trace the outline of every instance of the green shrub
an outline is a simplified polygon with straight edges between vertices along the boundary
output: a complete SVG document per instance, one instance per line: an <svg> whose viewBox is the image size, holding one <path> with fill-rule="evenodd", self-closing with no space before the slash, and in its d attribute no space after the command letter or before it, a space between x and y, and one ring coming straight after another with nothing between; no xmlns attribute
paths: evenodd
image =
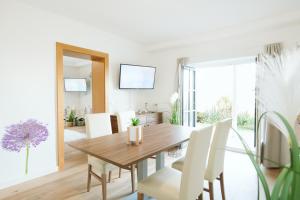
<svg viewBox="0 0 300 200"><path fill-rule="evenodd" d="M240 128L254 130L254 117L252 116L247 112L241 112L243 113L239 113L237 117L237 126Z"/></svg>
<svg viewBox="0 0 300 200"><path fill-rule="evenodd" d="M208 121L209 113L207 112L197 112L197 122L200 123L206 123Z"/></svg>
<svg viewBox="0 0 300 200"><path fill-rule="evenodd" d="M229 118L231 117L232 109L232 105L229 98L227 97L221 97L217 102L215 106L213 106L210 110L203 112L197 112L197 122L200 123L205 123L212 124L224 119Z"/></svg>
<svg viewBox="0 0 300 200"><path fill-rule="evenodd" d="M205 123L212 124L217 122L221 120L227 118L223 116L221 112L220 112L214 108L211 109L211 110L204 112L197 112L197 122L200 123Z"/></svg>

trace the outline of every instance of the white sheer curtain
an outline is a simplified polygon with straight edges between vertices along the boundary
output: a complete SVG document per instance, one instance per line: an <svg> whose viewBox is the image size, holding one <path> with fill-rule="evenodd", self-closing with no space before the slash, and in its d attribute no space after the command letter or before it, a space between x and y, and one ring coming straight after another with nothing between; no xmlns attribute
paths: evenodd
<svg viewBox="0 0 300 200"><path fill-rule="evenodd" d="M177 61L177 66L175 82L175 86L174 91L176 91L178 93L179 99L178 97L179 105L179 114L180 124L183 124L183 109L182 104L183 94L182 90L183 84L183 67L187 64L188 60L188 58L184 57L182 58L178 58Z"/></svg>

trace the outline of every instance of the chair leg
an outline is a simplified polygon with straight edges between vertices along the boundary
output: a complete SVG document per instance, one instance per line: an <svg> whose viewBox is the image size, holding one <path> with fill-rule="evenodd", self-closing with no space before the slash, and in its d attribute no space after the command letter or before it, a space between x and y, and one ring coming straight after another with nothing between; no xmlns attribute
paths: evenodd
<svg viewBox="0 0 300 200"><path fill-rule="evenodd" d="M90 190L91 178L91 172L92 166L90 165L88 165L88 173L87 186L87 192L91 191Z"/></svg>
<svg viewBox="0 0 300 200"><path fill-rule="evenodd" d="M112 171L109 171L108 179L108 183L112 182L111 181L111 179Z"/></svg>
<svg viewBox="0 0 300 200"><path fill-rule="evenodd" d="M223 171L220 175L220 184L222 196L222 200L225 200L225 191L224 182L224 178Z"/></svg>
<svg viewBox="0 0 300 200"><path fill-rule="evenodd" d="M144 194L142 193L138 193L138 200L144 200Z"/></svg>
<svg viewBox="0 0 300 200"><path fill-rule="evenodd" d="M133 194L135 191L135 165L131 165L131 178L132 192Z"/></svg>
<svg viewBox="0 0 300 200"><path fill-rule="evenodd" d="M101 199L106 200L107 198L107 185L106 180L107 182L106 175L104 172L101 176L102 176L101 179L102 179L101 183L102 187L102 196L103 198Z"/></svg>
<svg viewBox="0 0 300 200"><path fill-rule="evenodd" d="M121 178L121 168L119 168L119 178Z"/></svg>
<svg viewBox="0 0 300 200"><path fill-rule="evenodd" d="M213 183L211 182L209 182L209 192L210 200L214 200L214 196Z"/></svg>

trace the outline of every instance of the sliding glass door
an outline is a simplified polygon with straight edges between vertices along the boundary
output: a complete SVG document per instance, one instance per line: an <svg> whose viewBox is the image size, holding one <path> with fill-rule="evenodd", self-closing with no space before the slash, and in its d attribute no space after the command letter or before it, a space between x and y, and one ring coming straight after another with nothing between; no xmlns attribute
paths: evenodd
<svg viewBox="0 0 300 200"><path fill-rule="evenodd" d="M254 148L254 136L255 106L255 81L256 63L252 60L244 60L237 62L217 62L212 65L208 65L204 63L196 64L192 64L188 66L183 66L182 71L182 121L183 125L194 127L201 127L216 123L217 122L227 118L232 118L233 122L232 127L239 131L250 146ZM242 148L239 139L231 132L227 145L234 148Z"/></svg>

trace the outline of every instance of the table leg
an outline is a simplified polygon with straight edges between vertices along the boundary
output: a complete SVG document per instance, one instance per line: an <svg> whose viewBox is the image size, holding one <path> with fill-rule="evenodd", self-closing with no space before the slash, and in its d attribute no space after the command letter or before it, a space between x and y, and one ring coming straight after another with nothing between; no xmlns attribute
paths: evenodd
<svg viewBox="0 0 300 200"><path fill-rule="evenodd" d="M140 161L139 161L137 165L138 169L137 172L137 176L138 182L144 179L148 176L148 166L147 159L144 160ZM158 154L156 156L156 171L164 167L164 152L162 152ZM144 199L148 199L148 197L145 193L144 198Z"/></svg>
<svg viewBox="0 0 300 200"><path fill-rule="evenodd" d="M165 160L164 155L165 155L164 152L162 152L156 155L156 171L160 170L160 169L164 168L165 164Z"/></svg>
<svg viewBox="0 0 300 200"><path fill-rule="evenodd" d="M138 169L137 176L138 181L140 181L146 178L147 176L148 170L147 159L139 161L137 165Z"/></svg>

